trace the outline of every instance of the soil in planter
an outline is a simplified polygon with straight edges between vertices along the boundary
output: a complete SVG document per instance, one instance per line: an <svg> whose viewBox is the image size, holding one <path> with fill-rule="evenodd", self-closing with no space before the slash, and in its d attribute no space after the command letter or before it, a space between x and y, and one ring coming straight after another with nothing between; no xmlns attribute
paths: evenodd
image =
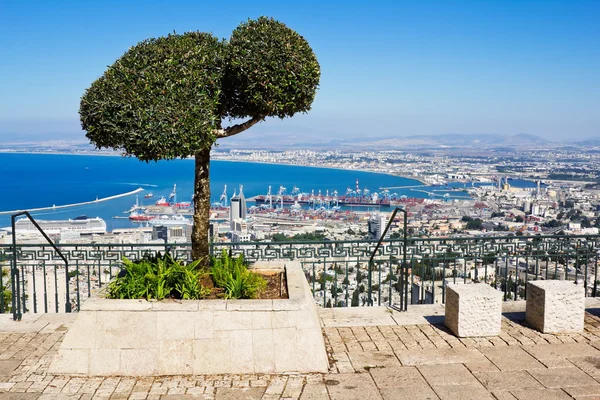
<svg viewBox="0 0 600 400"><path fill-rule="evenodd" d="M267 287L261 294L258 298L263 299L288 299L287 283L284 271L274 271L272 272L263 272L259 273L267 280Z"/></svg>
<svg viewBox="0 0 600 400"><path fill-rule="evenodd" d="M260 271L259 274L266 279L267 283L266 289L256 298L258 299L287 299L288 297L287 283L284 271ZM224 297L224 289L215 287L212 281L209 277L201 282L202 285L211 289L211 294L205 299L220 299Z"/></svg>

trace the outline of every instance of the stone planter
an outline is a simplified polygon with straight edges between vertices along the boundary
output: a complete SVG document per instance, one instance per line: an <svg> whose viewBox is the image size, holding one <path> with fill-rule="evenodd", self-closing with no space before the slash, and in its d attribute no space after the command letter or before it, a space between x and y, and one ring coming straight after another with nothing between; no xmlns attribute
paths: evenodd
<svg viewBox="0 0 600 400"><path fill-rule="evenodd" d="M287 262L285 268L290 299L266 300L198 300L149 302L145 300L117 300L94 297L83 303L79 315L65 336L57 355L50 366L49 373L91 376L120 375L125 376L196 375L204 374L237 373L327 372L328 362L316 306L309 287L299 263ZM267 269L267 265L256 266L256 270Z"/></svg>

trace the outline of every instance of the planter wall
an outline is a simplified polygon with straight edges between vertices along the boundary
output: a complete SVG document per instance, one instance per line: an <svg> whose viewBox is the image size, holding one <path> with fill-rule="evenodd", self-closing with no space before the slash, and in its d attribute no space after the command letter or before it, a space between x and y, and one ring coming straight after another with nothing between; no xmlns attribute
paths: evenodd
<svg viewBox="0 0 600 400"><path fill-rule="evenodd" d="M116 300L93 297L83 303L78 316L66 335L57 354L50 367L49 373L92 376L124 375L129 376L144 376L236 373L327 372L328 363L316 305L299 263L287 262L286 268L289 299L269 300L215 300L150 302L143 300Z"/></svg>

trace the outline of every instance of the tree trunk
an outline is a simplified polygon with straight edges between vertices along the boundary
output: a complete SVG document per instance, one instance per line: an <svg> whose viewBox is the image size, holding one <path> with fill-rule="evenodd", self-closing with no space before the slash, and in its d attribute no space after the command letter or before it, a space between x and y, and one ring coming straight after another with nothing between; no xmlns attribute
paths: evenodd
<svg viewBox="0 0 600 400"><path fill-rule="evenodd" d="M210 183L209 179L210 157L210 148L202 150L195 154L195 173L194 196L194 210L192 238L192 256L193 260L203 260L200 265L207 267L209 260L209 228L210 206Z"/></svg>

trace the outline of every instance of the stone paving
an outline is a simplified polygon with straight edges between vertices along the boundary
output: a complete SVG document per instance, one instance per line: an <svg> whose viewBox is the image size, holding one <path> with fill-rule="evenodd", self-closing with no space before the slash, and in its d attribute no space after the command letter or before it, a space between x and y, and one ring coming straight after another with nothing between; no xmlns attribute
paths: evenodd
<svg viewBox="0 0 600 400"><path fill-rule="evenodd" d="M501 336L488 338L462 339L454 337L443 325L443 307L416 306L407 313L400 313L380 307L368 309L322 310L322 318L331 367L329 374L179 376L148 378L111 377L107 378L89 378L49 375L46 370L74 316L65 314L28 315L19 323L9 320L7 315L0 316L0 399L193 399L329 399L333 400L370 399L516 399L520 400L585 399L600 399L600 306L588 308L584 333L558 335L542 334L529 328L524 321L523 305L511 306L503 319Z"/></svg>

